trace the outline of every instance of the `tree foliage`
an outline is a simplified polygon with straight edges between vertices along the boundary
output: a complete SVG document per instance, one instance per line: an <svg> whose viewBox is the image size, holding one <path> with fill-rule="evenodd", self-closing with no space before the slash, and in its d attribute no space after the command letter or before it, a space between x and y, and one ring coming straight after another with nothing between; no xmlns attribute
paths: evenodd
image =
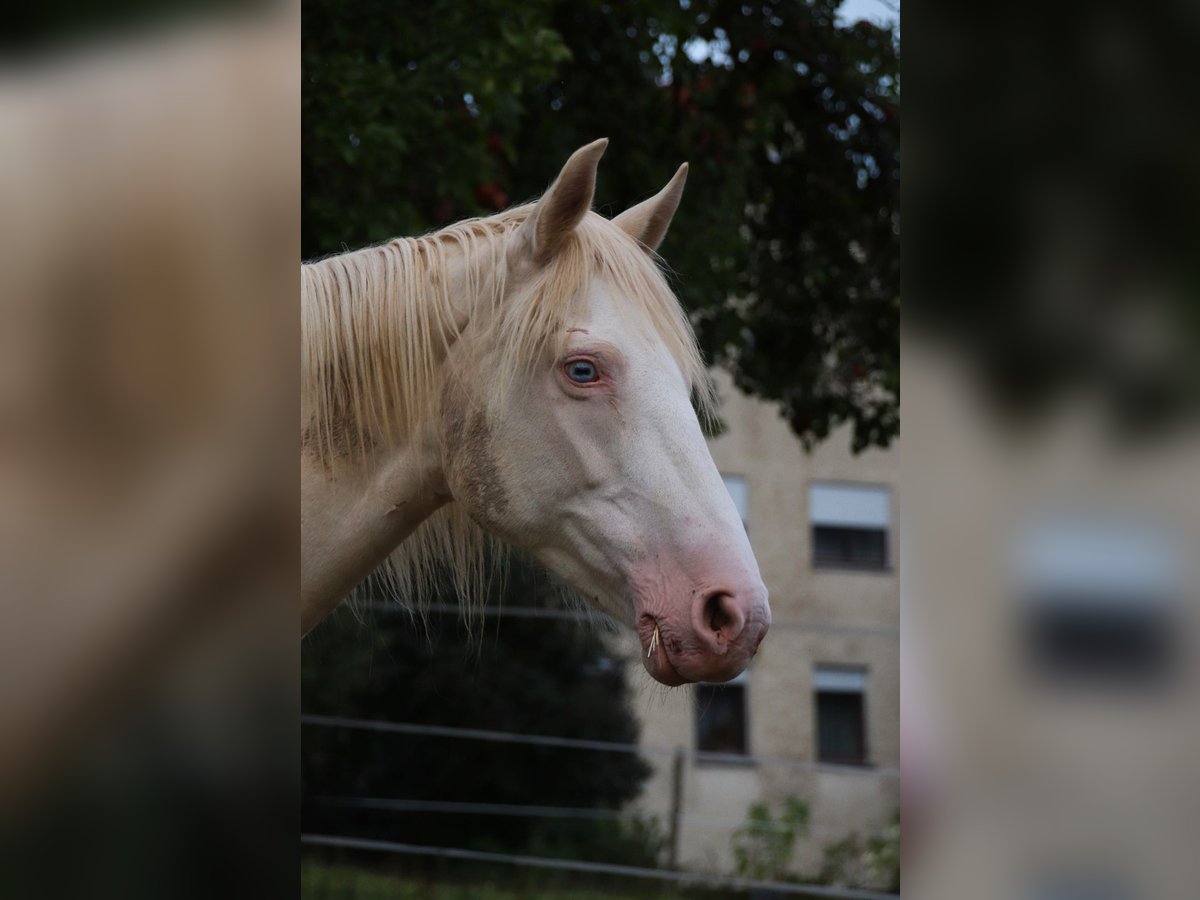
<svg viewBox="0 0 1200 900"><path fill-rule="evenodd" d="M387 0L306 0L303 30L303 254L312 257L400 235L415 234L537 196L573 149L601 135L613 141L601 169L596 199L609 215L659 189L682 160L690 161L689 190L661 253L676 273L677 290L689 310L708 357L731 371L739 388L777 403L797 435L811 444L842 422L853 422L855 448L887 444L898 432L898 125L899 59L895 32L864 22L842 27L834 18L839 0L773 0L746 4L721 0L552 0L404 3Z"/></svg>

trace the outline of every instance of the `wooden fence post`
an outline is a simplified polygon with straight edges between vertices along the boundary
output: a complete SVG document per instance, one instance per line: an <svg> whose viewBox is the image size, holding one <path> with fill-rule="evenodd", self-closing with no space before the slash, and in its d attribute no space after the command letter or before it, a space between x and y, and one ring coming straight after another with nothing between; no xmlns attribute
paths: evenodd
<svg viewBox="0 0 1200 900"><path fill-rule="evenodd" d="M671 802L668 841L668 868L675 870L678 865L682 803L682 786L685 752L683 747L677 746L674 752L671 785Z"/></svg>

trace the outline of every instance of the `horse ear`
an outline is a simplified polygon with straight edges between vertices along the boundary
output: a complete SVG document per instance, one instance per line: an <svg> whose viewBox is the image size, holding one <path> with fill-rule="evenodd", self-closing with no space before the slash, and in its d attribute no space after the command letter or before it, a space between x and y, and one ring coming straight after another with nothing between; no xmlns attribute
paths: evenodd
<svg viewBox="0 0 1200 900"><path fill-rule="evenodd" d="M628 209L612 220L616 224L651 251L656 250L664 238L681 198L688 171L688 164L684 162L664 188L657 194Z"/></svg>
<svg viewBox="0 0 1200 900"><path fill-rule="evenodd" d="M598 163L608 144L608 138L602 138L575 151L567 161L555 181L537 203L535 208L520 230L532 249L534 260L543 265L554 257L567 237L591 208L593 197Z"/></svg>

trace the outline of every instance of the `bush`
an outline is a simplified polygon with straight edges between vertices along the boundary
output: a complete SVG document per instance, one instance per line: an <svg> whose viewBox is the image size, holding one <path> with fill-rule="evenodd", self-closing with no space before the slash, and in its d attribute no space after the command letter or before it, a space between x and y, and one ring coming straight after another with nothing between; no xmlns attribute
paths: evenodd
<svg viewBox="0 0 1200 900"><path fill-rule="evenodd" d="M883 831L864 842L855 833L825 847L823 863L817 878L820 883L857 888L881 888L898 893L900 889L900 819L898 809Z"/></svg>
<svg viewBox="0 0 1200 900"><path fill-rule="evenodd" d="M769 880L781 880L788 877L788 870L794 853L796 839L806 832L810 814L809 806L790 794L784 801L782 813L776 821L765 803L755 802L748 809L746 823L736 830L731 841L737 874L742 877Z"/></svg>

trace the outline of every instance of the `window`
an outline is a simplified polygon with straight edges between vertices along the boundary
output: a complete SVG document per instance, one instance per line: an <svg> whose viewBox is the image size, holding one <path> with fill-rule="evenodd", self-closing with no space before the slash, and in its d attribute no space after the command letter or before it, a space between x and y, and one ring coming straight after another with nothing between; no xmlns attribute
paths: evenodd
<svg viewBox="0 0 1200 900"><path fill-rule="evenodd" d="M722 478L738 512L744 526L748 530L748 487L744 477L731 475L722 475Z"/></svg>
<svg viewBox="0 0 1200 900"><path fill-rule="evenodd" d="M814 702L816 713L817 747L817 759L821 762L849 765L867 765L865 721L865 701L866 671L860 668L818 666L814 673Z"/></svg>
<svg viewBox="0 0 1200 900"><path fill-rule="evenodd" d="M1065 517L1032 522L1022 529L1016 548L1015 566L1019 583L1021 636L1026 664L1041 682L1062 687L1160 687L1173 677L1179 656L1177 638L1182 629L1178 598L1184 594L1179 582L1177 554L1169 538L1151 527L1124 521Z"/></svg>
<svg viewBox="0 0 1200 900"><path fill-rule="evenodd" d="M748 675L744 672L730 682L719 684L698 683L695 687L696 707L696 747L699 752L705 752L738 755L748 755L747 700Z"/></svg>
<svg viewBox="0 0 1200 900"><path fill-rule="evenodd" d="M814 566L820 568L848 568L868 570L882 570L888 567L888 549L887 534L890 521L890 494L884 487L826 483L810 485L809 494L809 511L813 542L812 553Z"/></svg>

